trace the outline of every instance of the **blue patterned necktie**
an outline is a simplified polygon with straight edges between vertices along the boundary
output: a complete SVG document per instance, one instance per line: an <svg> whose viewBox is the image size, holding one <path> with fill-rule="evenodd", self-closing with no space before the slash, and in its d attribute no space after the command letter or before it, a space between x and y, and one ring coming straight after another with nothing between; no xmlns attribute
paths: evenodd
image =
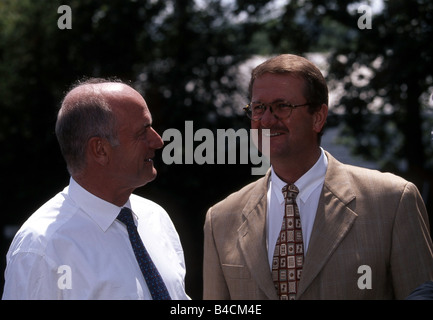
<svg viewBox="0 0 433 320"><path fill-rule="evenodd" d="M132 212L129 208L123 207L117 218L119 220L126 225L132 247L138 263L153 299L154 300L171 300L170 296L161 276L148 253L139 235L132 216Z"/></svg>

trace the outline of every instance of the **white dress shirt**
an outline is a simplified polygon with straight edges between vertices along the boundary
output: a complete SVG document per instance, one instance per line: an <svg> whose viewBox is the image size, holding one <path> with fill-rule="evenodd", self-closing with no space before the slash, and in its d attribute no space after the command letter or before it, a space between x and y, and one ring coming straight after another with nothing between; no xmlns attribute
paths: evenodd
<svg viewBox="0 0 433 320"><path fill-rule="evenodd" d="M300 214L304 245L304 252L306 254L318 206L319 199L324 182L328 164L328 160L322 148L321 149L321 155L313 167L294 183L299 190L299 193L296 199ZM280 233L284 214L284 197L282 193L282 189L287 183L281 180L271 167L271 176L268 188L267 197L267 236L268 258L269 264L272 270L272 262L275 246Z"/></svg>
<svg viewBox="0 0 433 320"><path fill-rule="evenodd" d="M103 200L88 192L71 178L70 185L35 212L23 225L14 237L7 255L7 267L5 273L5 283L3 299L152 299L134 254L125 225L116 219L121 208ZM163 208L151 201L132 194L125 205L133 211L139 233L147 250L163 279L172 299L190 299L184 291L185 265L183 251L180 240L170 218Z"/></svg>

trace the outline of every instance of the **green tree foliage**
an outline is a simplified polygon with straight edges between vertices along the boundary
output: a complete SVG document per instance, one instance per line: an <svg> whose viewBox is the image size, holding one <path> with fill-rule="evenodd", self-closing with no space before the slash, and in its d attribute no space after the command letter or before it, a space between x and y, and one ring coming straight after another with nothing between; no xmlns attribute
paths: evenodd
<svg viewBox="0 0 433 320"><path fill-rule="evenodd" d="M359 29L357 21L365 14L360 5L373 6L372 1L357 2L352 0L308 1L288 1L282 14L275 19L269 20L265 26L270 46L268 53L319 51L328 54L329 70L327 79L332 89L343 84L344 94L334 107L343 116L341 120L346 124L344 135L355 152L380 163L382 167L392 170L403 168L407 171L415 171L433 168L431 139L430 132L433 124L431 116L432 104L429 100L433 89L433 47L428 44L433 37L433 2L425 0L408 1L404 0L384 1L382 9L371 16L372 28Z"/></svg>
<svg viewBox="0 0 433 320"><path fill-rule="evenodd" d="M429 44L433 38L433 2L426 0L400 0L384 1L382 10L372 13L371 20L371 28L359 28L358 23L361 18L361 25L366 22L366 12L360 5L374 6L372 1L334 0L302 1L288 1L281 17L267 22L270 52L278 52L289 51L294 52L319 51L327 54L329 66L327 76L327 80L331 89L342 88L343 92L339 100L332 104L329 125L343 124L340 141L350 146L353 152L379 164L381 169L399 174L416 183L422 194L432 221L433 217L433 145L431 132L433 128L433 97L433 47Z"/></svg>
<svg viewBox="0 0 433 320"><path fill-rule="evenodd" d="M396 170L403 161L405 171L422 173L426 168L433 169L430 132L432 125L428 101L433 85L433 48L427 44L433 36L433 4L429 1L412 1L397 0L386 2L383 11L372 18L372 29L354 30L356 26L353 21L361 15L355 11L345 19L335 14L337 20L349 30L353 30L354 38L350 45L345 45L332 49L330 73L334 79L342 82L346 93L340 102L346 113L347 133L353 137L355 151L382 163L384 168Z"/></svg>

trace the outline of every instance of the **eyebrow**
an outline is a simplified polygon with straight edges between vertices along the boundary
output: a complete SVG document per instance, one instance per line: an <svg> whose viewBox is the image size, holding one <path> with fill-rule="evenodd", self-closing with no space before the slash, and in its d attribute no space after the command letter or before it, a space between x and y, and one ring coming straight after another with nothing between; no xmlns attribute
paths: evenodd
<svg viewBox="0 0 433 320"><path fill-rule="evenodd" d="M152 127L153 122L152 121L151 119L149 122L147 122L141 127L140 128L136 133L137 136L140 136L145 133L148 128Z"/></svg>
<svg viewBox="0 0 433 320"><path fill-rule="evenodd" d="M151 121L148 123L143 125L145 126L142 127L147 128L148 128L152 126L153 124L153 122Z"/></svg>
<svg viewBox="0 0 433 320"><path fill-rule="evenodd" d="M153 119L149 113L149 119L147 122L146 120L143 127L146 128L151 127L153 123Z"/></svg>
<svg viewBox="0 0 433 320"><path fill-rule="evenodd" d="M152 127L152 123L147 123L149 124L144 124L143 127L138 131L141 133L145 132L148 128Z"/></svg>
<svg viewBox="0 0 433 320"><path fill-rule="evenodd" d="M290 104L292 103L284 99L279 98L281 99L276 99L269 103L285 102L289 104ZM264 104L265 103L259 100L257 101L253 101L250 103L260 103Z"/></svg>

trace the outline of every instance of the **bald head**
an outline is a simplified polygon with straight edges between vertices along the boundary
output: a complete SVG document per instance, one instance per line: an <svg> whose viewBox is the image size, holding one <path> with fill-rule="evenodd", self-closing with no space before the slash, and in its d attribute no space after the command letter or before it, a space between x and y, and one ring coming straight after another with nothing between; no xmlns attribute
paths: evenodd
<svg viewBox="0 0 433 320"><path fill-rule="evenodd" d="M139 95L134 89L127 85L121 82L106 82L103 79L97 81L103 81L105 82L95 82L97 79L89 81L80 83L76 86L71 89L66 95L62 103L62 107L68 107L72 106L76 103L85 100L89 98L102 98L106 100L110 99L114 99L118 96L133 92Z"/></svg>
<svg viewBox="0 0 433 320"><path fill-rule="evenodd" d="M121 82L102 79L90 79L75 86L66 94L58 114L56 125L56 135L63 155L67 164L68 170L72 176L73 175L83 169L86 163L85 154L86 145L89 139L93 137L99 137L107 139L113 147L118 144L117 133L117 121L122 118L118 116L127 111L120 108L122 105L121 101L132 96L138 99L143 99L140 94L131 87Z"/></svg>

